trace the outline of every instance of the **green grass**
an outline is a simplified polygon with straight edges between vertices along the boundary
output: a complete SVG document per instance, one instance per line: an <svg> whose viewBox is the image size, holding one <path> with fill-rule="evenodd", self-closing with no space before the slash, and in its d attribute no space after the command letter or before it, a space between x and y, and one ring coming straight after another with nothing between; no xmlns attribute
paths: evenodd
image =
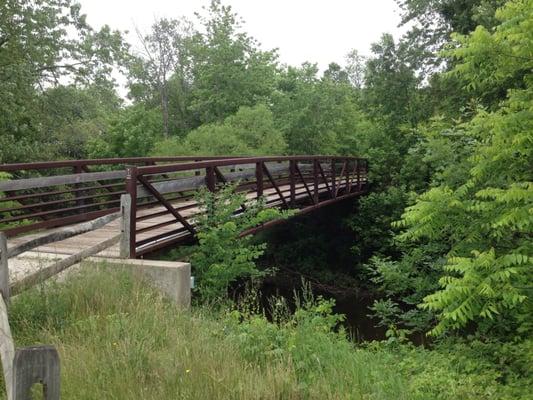
<svg viewBox="0 0 533 400"><path fill-rule="evenodd" d="M377 344L357 349L343 334L331 330L338 318L330 313L330 303L307 299L293 316L279 311L278 324L270 323L260 314L227 309L218 312L204 306L195 307L191 312L180 311L142 281L122 272L91 268L79 274L72 274L65 283L48 285L31 290L14 299L9 312L13 334L18 346L41 343L57 345L62 363L62 399L395 399L447 399L526 398L531 382L516 376L510 385L500 385L502 377L493 370L490 363L469 372L463 367L467 362L458 363L457 353L430 351L403 346L392 348Z"/></svg>

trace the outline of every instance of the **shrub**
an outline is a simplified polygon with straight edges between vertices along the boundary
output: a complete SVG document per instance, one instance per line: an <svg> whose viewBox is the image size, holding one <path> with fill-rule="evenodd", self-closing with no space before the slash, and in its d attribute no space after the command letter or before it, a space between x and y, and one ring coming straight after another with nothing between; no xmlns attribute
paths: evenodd
<svg viewBox="0 0 533 400"><path fill-rule="evenodd" d="M260 276L265 274L257 269L255 262L263 253L266 247L265 243L254 244L251 236L240 237L243 231L274 219L287 217L291 213L274 209L266 209L264 199L247 203L245 194L235 194L236 185L229 184L214 192L202 189L196 196L201 212L195 219L198 230L198 239L199 243L191 258L194 273L198 279L198 289L202 296L212 299L223 296L226 292L229 284L239 278ZM241 210L239 216L235 215L236 210Z"/></svg>

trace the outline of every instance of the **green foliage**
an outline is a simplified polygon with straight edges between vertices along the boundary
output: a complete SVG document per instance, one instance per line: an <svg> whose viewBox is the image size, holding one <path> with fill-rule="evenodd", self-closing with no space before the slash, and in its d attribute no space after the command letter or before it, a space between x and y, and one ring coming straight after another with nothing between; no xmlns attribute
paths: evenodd
<svg viewBox="0 0 533 400"><path fill-rule="evenodd" d="M291 212L284 212L277 209L267 209L263 199L247 203L245 194L235 194L235 185L227 185L216 192L211 192L206 190L200 191L196 197L202 214L194 218L198 231L197 235L199 243L195 252L191 258L194 273L198 279L198 290L204 298L211 299L223 297L227 292L229 285L238 278L257 277L265 274L256 268L256 261L263 253L266 247L266 243L254 244L251 236L240 237L241 233L256 226L275 219L288 217ZM235 212L239 209L243 211L236 217ZM241 209L245 203L245 210Z"/></svg>
<svg viewBox="0 0 533 400"><path fill-rule="evenodd" d="M434 323L435 317L433 311L416 308L426 296L435 292L438 288L438 280L441 275L445 259L439 255L444 251L434 244L430 245L426 244L418 246L412 249L408 249L400 260L394 260L377 256L372 257L364 267L364 277L370 281L381 298L375 301L371 309L374 315L380 319L382 325L387 327L391 333L414 334L423 334L429 330Z"/></svg>
<svg viewBox="0 0 533 400"><path fill-rule="evenodd" d="M533 249L531 239L533 220L531 213L533 201L532 171L533 149L533 117L532 110L533 92L530 73L524 77L525 88L509 91L507 99L500 109L489 113L481 109L470 122L461 126L469 136L478 138L472 149L468 174L461 184L453 187L443 183L421 195L415 204L407 209L400 224L407 229L399 239L410 241L428 240L448 244L450 249L444 275L440 280L441 290L425 298L423 307L438 312L440 321L432 332L439 335L449 329L465 327L470 321L493 324L505 330L516 328L519 334L530 332L532 327L530 286L532 281ZM531 9L529 1L508 2L497 15L502 21L491 36L491 40L506 45L515 44L512 50L520 54L529 48L528 34L522 27L530 22ZM483 44L487 35L476 32L464 40L464 46L458 49L455 54L459 61L453 73L462 75L468 80L472 79L471 68L486 50ZM509 75L522 70L522 64L497 60L487 70L496 77ZM475 79L480 79L476 72Z"/></svg>
<svg viewBox="0 0 533 400"><path fill-rule="evenodd" d="M346 219L346 223L352 230L355 236L355 243L352 248L355 254L363 261L367 260L373 255L392 255L397 251L395 243L393 242L394 232L391 226L392 222L398 220L403 210L407 204L408 196L406 189L402 187L391 187L386 190L381 192L377 191L369 194L359 200L356 212Z"/></svg>
<svg viewBox="0 0 533 400"><path fill-rule="evenodd" d="M239 17L233 11L230 6L223 5L220 0L212 0L206 11L207 15L199 17L205 33L196 35L189 50L192 60L191 72L194 82L191 92L192 100L188 108L200 123L207 123L220 121L232 114L236 113L240 106L250 106L267 101L274 87L277 64L277 56L275 51L263 51L259 49L257 41L246 33L242 31Z"/></svg>
<svg viewBox="0 0 533 400"><path fill-rule="evenodd" d="M109 129L109 117L120 110L121 101L112 88L93 85L82 88L72 86L59 86L46 90L41 97L43 117L41 121L41 130L55 140L54 144L62 157L73 158L87 158L86 145L89 140L102 134Z"/></svg>
<svg viewBox="0 0 533 400"><path fill-rule="evenodd" d="M411 26L405 37L405 42L409 46L413 63L418 64L425 73L429 73L445 61L437 55L439 51L447 46L453 32L467 34L475 30L477 26L481 25L489 29L498 24L494 14L497 8L505 4L506 0L449 0L445 1L435 0L396 0L402 11L402 24Z"/></svg>
<svg viewBox="0 0 533 400"><path fill-rule="evenodd" d="M149 153L153 148L157 140L162 137L162 122L158 114L157 110L147 110L141 105L130 107L122 111L110 120L108 131L102 132L98 136L94 136L89 139L87 145L87 152L90 158L118 157L128 157L143 156Z"/></svg>
<svg viewBox="0 0 533 400"><path fill-rule="evenodd" d="M457 187L467 178L468 172L472 165L469 159L475 146L481 139L478 132L473 132L469 129L465 129L467 125L463 123L460 119L453 121L446 120L443 116L433 118L426 123L420 124L417 128L417 132L421 139L414 147L412 151L418 153L418 160L426 165L429 171L432 185L446 184L452 187Z"/></svg>
<svg viewBox="0 0 533 400"><path fill-rule="evenodd" d="M42 129L42 123L49 118L45 109L41 108L41 103L48 101L44 88L59 86L60 81L72 83L82 87L92 84L104 87L111 85L111 68L122 64L126 56L127 47L118 31L112 31L107 25L96 31L87 24L85 16L81 14L79 5L69 0L54 0L46 2L4 0L0 21L0 161L7 162L19 160L42 159L48 153L50 158L58 155L56 131L52 136L47 129Z"/></svg>
<svg viewBox="0 0 533 400"><path fill-rule="evenodd" d="M358 143L358 133L361 137L372 128L369 122L357 106L353 89L346 80L336 79L326 73L322 80L317 77L318 70L316 65L306 63L299 68L290 67L281 74L278 84L279 90L275 93L273 110L276 117L276 124L283 133L291 154L340 154L351 155L356 154L359 148Z"/></svg>
<svg viewBox="0 0 533 400"><path fill-rule="evenodd" d="M205 124L190 132L184 139L170 139L157 143L153 152L157 155L195 154L206 156L211 155L281 155L285 153L286 147L282 134L274 127L273 114L265 105L258 105L254 107L241 107L237 113L226 118L223 123Z"/></svg>
<svg viewBox="0 0 533 400"><path fill-rule="evenodd" d="M389 129L397 127L401 124L406 124L412 127L423 117L426 109L421 90L416 90L420 80L409 63L407 49L405 43L395 43L394 38L388 34L384 34L379 42L372 44L373 57L367 61L364 78L365 90L363 90L364 100L368 113L385 121Z"/></svg>
<svg viewBox="0 0 533 400"><path fill-rule="evenodd" d="M531 70L533 66L533 60L531 56L533 49L530 38L533 27L533 4L530 0L508 1L503 7L496 12L495 17L498 23L493 32L483 26L479 26L469 35L453 35L455 48L444 53L455 61L455 67L449 74L456 76L464 83L465 87L475 95L483 98L487 104L495 106L506 96L507 90L531 85Z"/></svg>

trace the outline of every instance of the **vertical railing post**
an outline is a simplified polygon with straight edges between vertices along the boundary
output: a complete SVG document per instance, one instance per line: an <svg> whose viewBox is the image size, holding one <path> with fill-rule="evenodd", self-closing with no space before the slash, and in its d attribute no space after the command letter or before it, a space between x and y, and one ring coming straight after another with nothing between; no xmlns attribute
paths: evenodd
<svg viewBox="0 0 533 400"><path fill-rule="evenodd" d="M81 206L85 205L85 201L83 199L79 199L84 196L84 191L78 191L78 190L75 192L76 204L77 206ZM73 167L73 173L75 174L79 174L84 172L81 165L77 165ZM77 189L81 188L84 185L78 183L73 186Z"/></svg>
<svg viewBox="0 0 533 400"><path fill-rule="evenodd" d="M264 189L263 174L263 162L257 162L256 165L255 173L256 181L256 186L257 198L263 196Z"/></svg>
<svg viewBox="0 0 533 400"><path fill-rule="evenodd" d="M335 198L336 198L336 164L335 159L332 159L331 162L331 173L332 197Z"/></svg>
<svg viewBox="0 0 533 400"><path fill-rule="evenodd" d="M130 197L130 203L129 226L129 258L136 258L136 221L137 199L137 176L138 172L137 167L133 166L131 167L127 167L126 172L126 192Z"/></svg>
<svg viewBox="0 0 533 400"><path fill-rule="evenodd" d="M361 191L362 187L361 176L361 164L360 159L356 159L356 172L357 186L357 190L360 191Z"/></svg>
<svg viewBox="0 0 533 400"><path fill-rule="evenodd" d="M346 167L344 170L344 175L346 187L346 189L344 192L344 194L348 194L350 190L350 159L348 158L344 160L344 165L346 165Z"/></svg>
<svg viewBox="0 0 533 400"><path fill-rule="evenodd" d="M290 191L290 203L291 207L295 207L296 199L296 161L294 160L290 160L289 163L289 169Z"/></svg>
<svg viewBox="0 0 533 400"><path fill-rule="evenodd" d="M130 221L131 213L131 197L128 193L121 195L121 228L120 251L120 257L125 259L130 258L130 229L131 219Z"/></svg>
<svg viewBox="0 0 533 400"><path fill-rule="evenodd" d="M207 167L206 170L206 176L205 180L207 189L213 193L216 189L216 181L215 168L213 167Z"/></svg>
<svg viewBox="0 0 533 400"><path fill-rule="evenodd" d="M314 191L313 196L315 205L316 204L318 204L319 192L319 181L318 177L319 171L318 164L319 162L317 158L313 159L313 171Z"/></svg>
<svg viewBox="0 0 533 400"><path fill-rule="evenodd" d="M364 167L365 185L369 185L368 184L368 179L369 167L369 163L368 159L365 159L364 166L366 167ZM369 186L365 186L367 187Z"/></svg>

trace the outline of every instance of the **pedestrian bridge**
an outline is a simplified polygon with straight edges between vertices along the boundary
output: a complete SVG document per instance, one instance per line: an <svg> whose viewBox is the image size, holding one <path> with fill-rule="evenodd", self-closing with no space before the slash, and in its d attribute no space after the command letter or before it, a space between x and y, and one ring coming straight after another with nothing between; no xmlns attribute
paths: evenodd
<svg viewBox="0 0 533 400"><path fill-rule="evenodd" d="M351 157L321 156L284 156L280 157L157 157L75 160L0 165L0 171L9 174L9 180L0 180L0 229L9 239L10 244L18 245L69 225L92 220L120 211L122 194L128 194L132 206L128 208L127 247L127 257L134 258L190 240L195 234L194 216L200 212L194 196L197 190L203 187L214 192L222 185L230 182L251 201L263 196L267 206L295 210L295 214L309 213L318 208L361 195L367 190L368 163L366 159ZM113 236L120 228L118 220L113 220L103 226L80 235L38 247L40 253L75 254ZM116 245L105 250L103 256L120 257L120 248ZM272 221L242 234L250 234L280 221Z"/></svg>

